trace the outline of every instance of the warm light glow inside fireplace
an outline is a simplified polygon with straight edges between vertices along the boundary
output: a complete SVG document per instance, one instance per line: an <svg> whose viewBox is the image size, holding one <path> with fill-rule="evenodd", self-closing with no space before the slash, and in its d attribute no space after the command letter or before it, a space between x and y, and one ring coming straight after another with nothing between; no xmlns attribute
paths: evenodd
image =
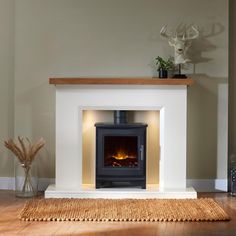
<svg viewBox="0 0 236 236"><path fill-rule="evenodd" d="M82 183L84 184L95 185L95 157L96 153L95 146L96 139L95 130L94 124L98 122L113 122L113 110L83 110L83 151L82 172L83 176ZM159 126L160 126L159 115L160 115L159 111L149 110L147 111L144 110L140 111L131 111L128 118L130 122L142 122L148 124L147 137L147 184L159 184L159 157L160 151L159 147L160 143L159 139L160 135ZM122 166L127 167L133 166L134 167L138 165L135 161L136 153L129 147L136 146L135 141L131 141L132 144L127 145L128 147L117 146L115 151L111 152L109 156L117 163ZM129 161L132 163L125 164ZM124 142L127 143L127 140ZM118 166L115 167L119 168Z"/></svg>

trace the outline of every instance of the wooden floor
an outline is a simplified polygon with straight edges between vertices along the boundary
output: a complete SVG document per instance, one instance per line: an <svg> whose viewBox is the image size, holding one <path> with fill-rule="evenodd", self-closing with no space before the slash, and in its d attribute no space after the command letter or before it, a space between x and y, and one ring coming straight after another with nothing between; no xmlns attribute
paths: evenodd
<svg viewBox="0 0 236 236"><path fill-rule="evenodd" d="M151 235L176 236L197 236L201 235L208 236L221 236L225 235L232 236L236 236L236 197L232 197L225 193L218 193L202 194L198 197L213 197L225 210L231 216L231 221L227 222L190 222L186 223L180 222L165 222L143 223L139 223L135 222L133 223L117 222L113 223L111 222L107 223L99 222L28 222L20 221L17 217L26 200L25 199L15 198L13 191L6 191L0 190L0 235L30 235L34 236L41 235L55 235L59 236L66 235L101 236L147 236Z"/></svg>

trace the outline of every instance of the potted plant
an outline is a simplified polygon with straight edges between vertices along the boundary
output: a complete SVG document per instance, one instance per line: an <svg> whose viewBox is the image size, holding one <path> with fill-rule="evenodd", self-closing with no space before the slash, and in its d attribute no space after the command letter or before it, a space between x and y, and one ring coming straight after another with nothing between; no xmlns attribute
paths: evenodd
<svg viewBox="0 0 236 236"><path fill-rule="evenodd" d="M166 60L159 56L156 59L155 57L156 63L156 64L158 68L157 70L159 71L159 78L167 78L168 76L168 70L172 69L174 66L173 62L170 58Z"/></svg>

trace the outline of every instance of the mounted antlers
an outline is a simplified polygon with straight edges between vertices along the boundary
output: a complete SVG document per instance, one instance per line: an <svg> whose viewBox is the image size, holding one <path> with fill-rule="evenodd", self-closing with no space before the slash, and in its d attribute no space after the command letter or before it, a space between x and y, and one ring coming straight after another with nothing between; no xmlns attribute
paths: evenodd
<svg viewBox="0 0 236 236"><path fill-rule="evenodd" d="M165 38L167 38L170 46L174 47L175 53L175 64L182 64L186 63L190 61L190 59L186 58L186 54L185 56L187 50L191 45L191 40L195 39L199 37L199 31L196 27L192 26L192 31L194 31L194 35L193 33L191 36L189 31L188 33L186 29L180 36L180 33L176 31L178 30L175 31L174 36L172 34L168 35L167 32L167 25L165 25L161 28L160 33L160 35Z"/></svg>
<svg viewBox="0 0 236 236"><path fill-rule="evenodd" d="M192 26L191 25L192 30L196 33L195 34L191 36L187 36L185 35L189 35L189 31L188 33L186 29L184 33L182 33L182 40L192 40L198 37L199 37L199 31L196 27ZM175 40L179 39L177 30L176 29L174 36L175 34L174 38L172 35L168 35L166 31L167 31L167 25L165 25L161 28L160 32L161 36L165 37L166 38Z"/></svg>
<svg viewBox="0 0 236 236"><path fill-rule="evenodd" d="M196 27L192 26L192 28L191 26L192 30L196 33L191 36L186 37L186 31L183 35L183 38L181 39L186 40L191 40L195 39L199 37L199 31Z"/></svg>

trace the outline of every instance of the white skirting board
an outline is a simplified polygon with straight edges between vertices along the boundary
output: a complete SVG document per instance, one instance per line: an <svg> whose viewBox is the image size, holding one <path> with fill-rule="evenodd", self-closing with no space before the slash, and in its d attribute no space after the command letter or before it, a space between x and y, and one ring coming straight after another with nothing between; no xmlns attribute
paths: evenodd
<svg viewBox="0 0 236 236"><path fill-rule="evenodd" d="M0 189L5 190L14 190L15 188L15 178L9 177L0 177Z"/></svg>
<svg viewBox="0 0 236 236"><path fill-rule="evenodd" d="M221 191L226 192L228 191L228 180L226 179L187 179L187 187L190 186L191 186L198 192L217 192Z"/></svg>
<svg viewBox="0 0 236 236"><path fill-rule="evenodd" d="M15 188L15 178L13 177L0 177L0 189L3 190L14 190ZM38 185L38 190L41 191L45 191L50 184L54 184L55 183L55 179L53 178L39 178Z"/></svg>
<svg viewBox="0 0 236 236"><path fill-rule="evenodd" d="M187 179L187 187L193 186L192 187L198 192L216 192L223 191L227 192L227 179ZM12 177L0 177L0 189L10 190L14 190L15 184L15 179ZM49 185L55 183L55 179L53 178L39 178L39 188L38 186L39 191L43 191L46 190Z"/></svg>

